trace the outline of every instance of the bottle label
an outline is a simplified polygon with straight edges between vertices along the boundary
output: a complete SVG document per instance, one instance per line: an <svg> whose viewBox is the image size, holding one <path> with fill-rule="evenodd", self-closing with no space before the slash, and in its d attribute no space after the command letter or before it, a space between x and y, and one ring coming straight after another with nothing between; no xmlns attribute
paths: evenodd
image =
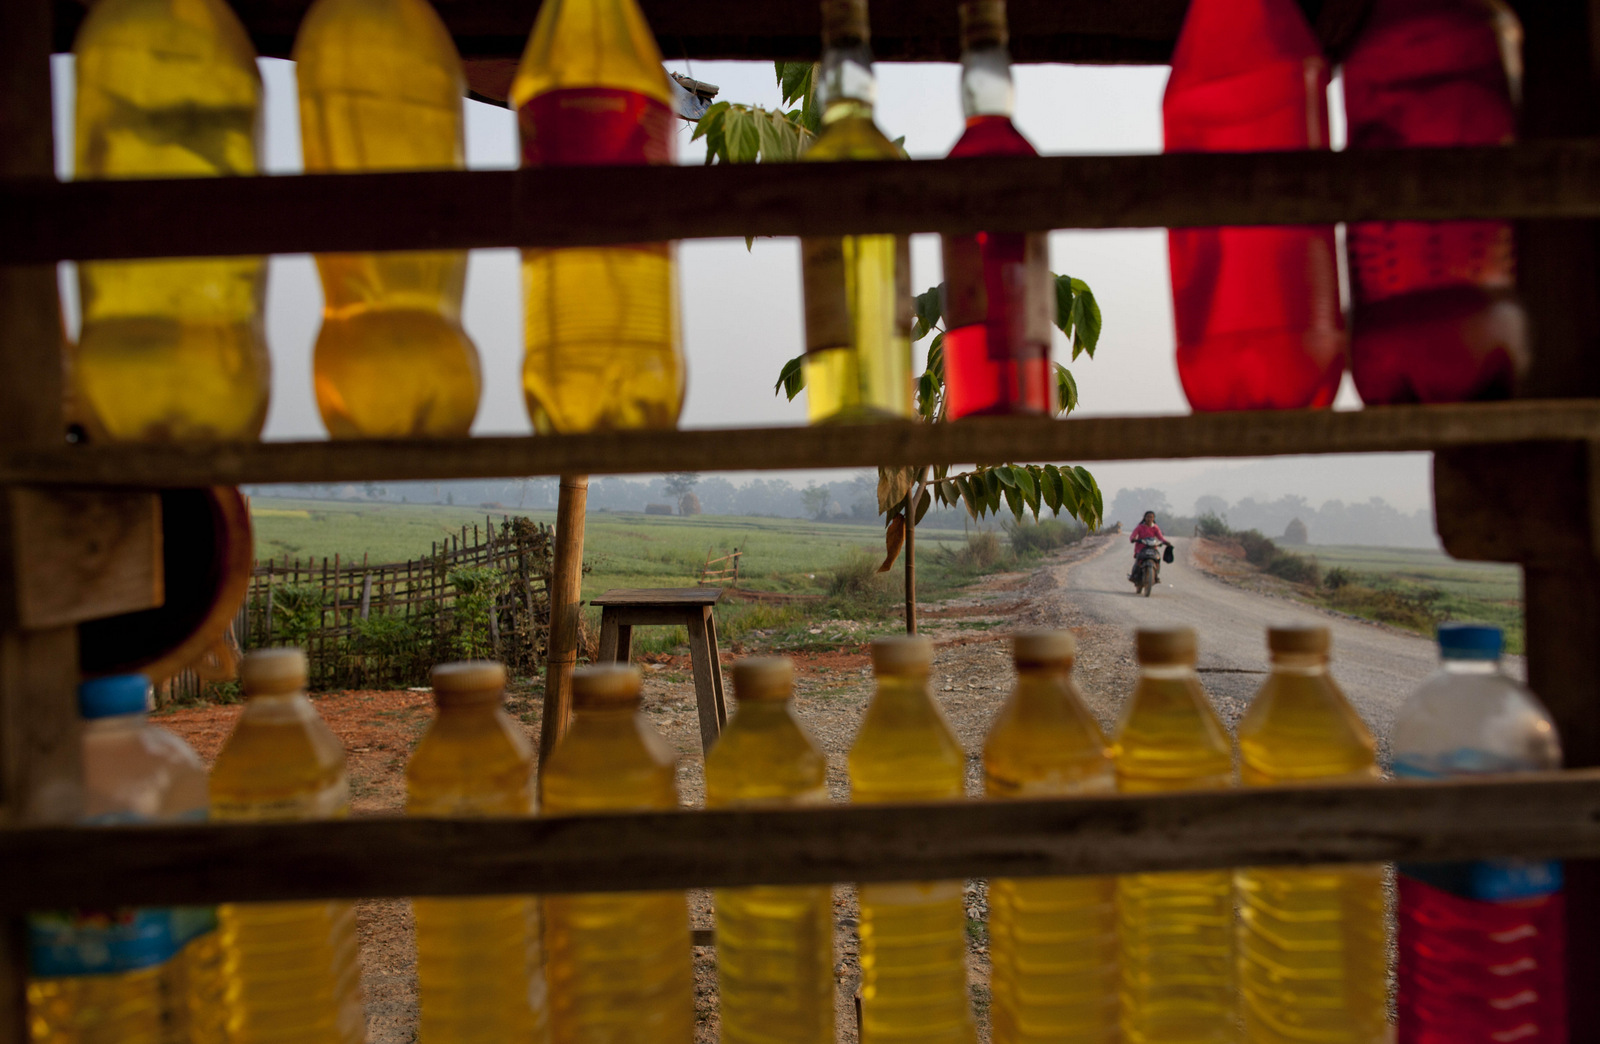
<svg viewBox="0 0 1600 1044"><path fill-rule="evenodd" d="M801 237L806 354L853 346L855 342L848 292L844 239L839 237ZM911 294L909 237L900 236L895 238L895 334L908 337L915 313L915 305Z"/></svg>
<svg viewBox="0 0 1600 1044"><path fill-rule="evenodd" d="M529 100L518 110L523 166L634 165L674 163L676 117L664 103L634 91L601 87L553 89Z"/></svg>
<svg viewBox="0 0 1600 1044"><path fill-rule="evenodd" d="M1044 233L1024 234L1003 233L942 237L945 284L943 311L947 330L986 322L989 326L988 352L994 360L1036 358L1040 344L1049 345L1053 323L1054 301L1048 257L1048 239Z"/></svg>

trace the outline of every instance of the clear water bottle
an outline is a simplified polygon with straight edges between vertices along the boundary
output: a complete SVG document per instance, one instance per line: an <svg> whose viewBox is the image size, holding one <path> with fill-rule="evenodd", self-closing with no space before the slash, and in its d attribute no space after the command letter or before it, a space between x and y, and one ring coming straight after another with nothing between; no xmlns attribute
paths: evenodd
<svg viewBox="0 0 1600 1044"><path fill-rule="evenodd" d="M1513 859L1455 863L1399 864L1398 1038L1401 1044L1473 1044L1512 1040L1548 1044L1567 1041L1565 1018L1564 916L1560 862ZM1424 681L1402 709L1392 735L1395 774L1402 779L1426 779L1560 768L1560 740L1543 704L1501 669L1502 634L1497 627L1448 623L1439 627L1440 669Z"/></svg>

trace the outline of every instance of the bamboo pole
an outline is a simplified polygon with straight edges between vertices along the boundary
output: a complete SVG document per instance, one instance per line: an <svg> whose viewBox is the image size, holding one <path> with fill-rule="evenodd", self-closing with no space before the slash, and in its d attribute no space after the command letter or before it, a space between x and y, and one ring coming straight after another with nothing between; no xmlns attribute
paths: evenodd
<svg viewBox="0 0 1600 1044"><path fill-rule="evenodd" d="M918 634L917 627L915 581L915 508L917 497L917 487L913 486L907 497L905 504L904 575L904 596L906 631L908 635Z"/></svg>
<svg viewBox="0 0 1600 1044"><path fill-rule="evenodd" d="M549 593L550 623L545 690L540 739L540 771L566 730L571 712L571 673L576 663L580 618L584 525L588 484L588 475L563 475L560 481L556 531L556 545Z"/></svg>

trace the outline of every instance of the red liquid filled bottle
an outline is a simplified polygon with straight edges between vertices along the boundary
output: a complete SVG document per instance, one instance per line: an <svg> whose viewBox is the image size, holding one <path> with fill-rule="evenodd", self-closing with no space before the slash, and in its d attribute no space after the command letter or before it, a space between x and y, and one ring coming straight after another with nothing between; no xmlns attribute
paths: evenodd
<svg viewBox="0 0 1600 1044"><path fill-rule="evenodd" d="M1171 229L1169 245L1180 379L1192 408L1199 410L1323 407L1333 402L1344 367L1345 341L1339 304L1332 225ZM1163 103L1165 147L1168 152L1324 149L1328 146L1326 92L1330 70L1319 46L1294 0L1192 0L1177 45Z"/></svg>
<svg viewBox="0 0 1600 1044"><path fill-rule="evenodd" d="M1514 296L1515 266L1511 224L1505 221L1354 222L1347 239L1352 290L1351 367L1356 386L1365 403L1444 402L1508 397L1527 363L1526 315ZM1352 149L1508 144L1515 139L1515 98L1520 60L1520 27L1508 9L1496 0L1379 0L1344 66L1343 87Z"/></svg>
<svg viewBox="0 0 1600 1044"><path fill-rule="evenodd" d="M1054 303L1046 233L982 233L943 237L945 335L943 345L947 419L976 415L1053 415L1050 344ZM1038 153L1012 124L1013 93L1007 44L1006 14L1004 0L968 0L959 7L962 30L962 98L967 128L950 153L950 157L991 156L1033 156Z"/></svg>

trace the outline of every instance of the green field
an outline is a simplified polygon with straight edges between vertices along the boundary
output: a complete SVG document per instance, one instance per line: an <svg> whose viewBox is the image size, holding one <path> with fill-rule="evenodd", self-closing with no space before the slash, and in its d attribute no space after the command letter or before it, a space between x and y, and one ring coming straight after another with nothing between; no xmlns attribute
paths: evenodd
<svg viewBox="0 0 1600 1044"><path fill-rule="evenodd" d="M1499 625L1506 630L1508 651L1522 651L1522 597L1520 569L1514 565L1459 561L1437 550L1315 545L1285 549L1315 557L1325 580L1330 570L1341 569L1357 574L1359 584L1412 599L1421 599L1435 617L1447 620L1483 622ZM1349 607L1364 616L1358 605Z"/></svg>

